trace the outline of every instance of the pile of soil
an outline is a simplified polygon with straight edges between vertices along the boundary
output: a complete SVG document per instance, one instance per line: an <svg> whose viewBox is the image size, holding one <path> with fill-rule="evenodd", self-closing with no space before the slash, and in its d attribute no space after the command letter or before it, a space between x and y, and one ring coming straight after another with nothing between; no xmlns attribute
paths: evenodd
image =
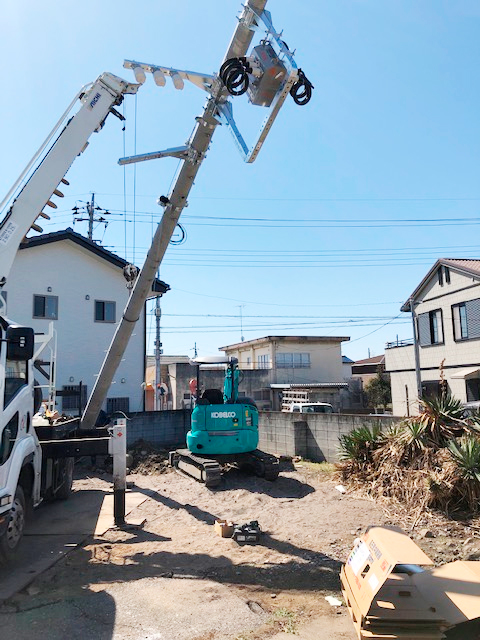
<svg viewBox="0 0 480 640"><path fill-rule="evenodd" d="M156 475L166 473L172 471L168 461L168 451L157 447L144 440L140 439L133 444L128 450L128 454L132 455L132 463L130 466L130 473L145 475Z"/></svg>

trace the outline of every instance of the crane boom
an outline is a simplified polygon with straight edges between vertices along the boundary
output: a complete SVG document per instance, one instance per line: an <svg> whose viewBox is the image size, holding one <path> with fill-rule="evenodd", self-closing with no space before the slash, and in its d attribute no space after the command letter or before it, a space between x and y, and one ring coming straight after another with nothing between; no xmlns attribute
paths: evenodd
<svg viewBox="0 0 480 640"><path fill-rule="evenodd" d="M139 85L127 82L110 73L104 73L90 86L77 95L83 104L78 112L64 124L64 116L58 123L34 158L36 164L31 163L32 170L29 177L22 187L22 182L27 172L26 170L4 201L4 216L0 224L0 287L4 286L15 258L19 245L38 217L49 217L43 210L45 206L56 207L50 200L76 157L83 152L92 133L101 129L107 116L122 102L124 94L132 94L137 92ZM48 149L44 148L55 135L55 140ZM11 202L14 191L21 188L15 199Z"/></svg>

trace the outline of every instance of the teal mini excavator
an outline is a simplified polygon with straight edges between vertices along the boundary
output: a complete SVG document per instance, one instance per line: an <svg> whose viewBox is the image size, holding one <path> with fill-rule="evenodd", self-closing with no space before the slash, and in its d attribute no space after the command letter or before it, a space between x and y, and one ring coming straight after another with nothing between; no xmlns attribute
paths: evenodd
<svg viewBox="0 0 480 640"><path fill-rule="evenodd" d="M187 448L170 452L170 464L180 471L204 483L208 487L216 487L221 481L222 469L226 467L249 468L258 476L273 481L278 477L279 469L278 459L274 456L258 450L258 410L254 401L246 397L239 397L238 392L241 372L238 367L238 360L233 357L214 357L198 358L191 362L197 366L197 379L192 381L192 387L195 405L191 417L191 428L186 437ZM201 370L199 365L222 365L226 365L223 393L220 389L204 389L201 393L200 378Z"/></svg>

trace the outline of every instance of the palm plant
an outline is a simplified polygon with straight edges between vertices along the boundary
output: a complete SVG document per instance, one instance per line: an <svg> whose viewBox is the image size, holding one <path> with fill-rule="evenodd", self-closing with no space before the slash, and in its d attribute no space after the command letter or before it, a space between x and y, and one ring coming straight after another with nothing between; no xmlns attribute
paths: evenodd
<svg viewBox="0 0 480 640"><path fill-rule="evenodd" d="M422 399L422 411L420 415L414 419L422 424L425 431L433 446L442 447L452 438L461 434L465 427L465 422L463 419L463 407L461 401L453 397L448 389L437 396Z"/></svg>
<svg viewBox="0 0 480 640"><path fill-rule="evenodd" d="M452 441L448 443L448 449L452 455L456 463L459 472L462 478L469 481L480 483L480 440L471 433L462 437L459 443Z"/></svg>
<svg viewBox="0 0 480 640"><path fill-rule="evenodd" d="M452 441L448 443L448 449L456 465L456 469L460 478L460 482L457 487L461 498L467 503L468 507L474 511L478 510L480 495L480 439L473 434L465 434L459 442Z"/></svg>
<svg viewBox="0 0 480 640"><path fill-rule="evenodd" d="M381 427L377 425L371 427L364 425L346 434L339 437L339 459L343 461L350 461L355 463L362 464L371 462L371 456L373 451L378 447L382 440L382 436Z"/></svg>

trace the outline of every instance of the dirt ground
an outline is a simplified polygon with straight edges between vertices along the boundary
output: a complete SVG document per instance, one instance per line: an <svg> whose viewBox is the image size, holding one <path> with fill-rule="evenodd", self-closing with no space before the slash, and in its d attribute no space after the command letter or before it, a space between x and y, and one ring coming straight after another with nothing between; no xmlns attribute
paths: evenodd
<svg viewBox="0 0 480 640"><path fill-rule="evenodd" d="M6 637L16 640L37 637L107 640L244 640L336 638L356 638L346 607L333 607L324 600L327 595L341 597L338 573L356 539L369 525L408 524L365 498L339 492L330 467L301 462L285 464L279 479L273 483L232 470L227 473L220 489L210 490L192 480L159 466L156 475L130 475L129 480L148 498L130 516L146 518L142 529L110 530L100 538L88 540L39 577L25 590L0 606L0 624ZM438 565L454 559L480 559L480 528L429 516L418 522L413 537ZM259 543L241 546L231 539L217 537L212 526L217 517L242 523L257 519L263 532ZM88 471L75 482L75 490L106 488L108 478Z"/></svg>

